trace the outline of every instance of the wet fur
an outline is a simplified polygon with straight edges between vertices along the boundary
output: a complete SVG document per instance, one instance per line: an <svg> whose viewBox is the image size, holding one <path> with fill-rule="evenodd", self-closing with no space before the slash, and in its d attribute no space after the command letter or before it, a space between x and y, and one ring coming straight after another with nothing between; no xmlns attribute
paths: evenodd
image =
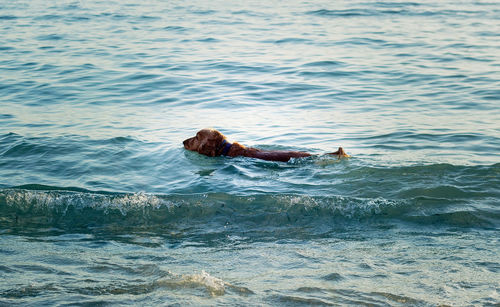
<svg viewBox="0 0 500 307"><path fill-rule="evenodd" d="M194 137L187 139L183 142L185 149L198 152L199 153L208 156L213 157L221 155L221 145L226 138L222 133L214 129L201 129ZM280 151L262 150L244 146L236 142L234 142L226 155L232 157L242 156L272 161L279 161L286 162L292 158L299 158L312 156L308 153L299 151ZM349 157L340 146L337 151L329 154L336 155L340 157Z"/></svg>

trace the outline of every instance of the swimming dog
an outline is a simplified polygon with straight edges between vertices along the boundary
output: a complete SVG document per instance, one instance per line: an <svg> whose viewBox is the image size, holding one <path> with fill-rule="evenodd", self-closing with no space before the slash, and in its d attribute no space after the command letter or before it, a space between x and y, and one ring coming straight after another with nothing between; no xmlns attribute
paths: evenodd
<svg viewBox="0 0 500 307"><path fill-rule="evenodd" d="M203 129L198 131L195 137L189 138L183 141L184 148L210 157L223 156L234 157L241 156L271 161L277 161L286 162L293 158L300 158L314 156L311 154L306 152L296 151L287 151L263 150L244 146L236 142L229 143L224 135L215 129ZM339 147L337 151L327 154L336 155L340 158L343 157L350 157L345 152L342 147Z"/></svg>

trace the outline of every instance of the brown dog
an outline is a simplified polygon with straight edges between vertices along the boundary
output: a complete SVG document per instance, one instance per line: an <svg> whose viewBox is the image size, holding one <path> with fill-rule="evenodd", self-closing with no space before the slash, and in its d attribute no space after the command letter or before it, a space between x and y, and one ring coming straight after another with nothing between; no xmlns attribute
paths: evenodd
<svg viewBox="0 0 500 307"><path fill-rule="evenodd" d="M214 129L202 129L194 137L187 139L183 142L185 149L198 152L198 153L213 157L222 155L232 157L241 156L255 158L272 161L279 161L286 162L293 158L299 158L312 156L312 154L298 151L276 151L262 150L254 148L246 147L236 142L232 143L227 142L226 137L218 131ZM339 158L344 157L349 157L340 146L337 151L329 154L338 156Z"/></svg>

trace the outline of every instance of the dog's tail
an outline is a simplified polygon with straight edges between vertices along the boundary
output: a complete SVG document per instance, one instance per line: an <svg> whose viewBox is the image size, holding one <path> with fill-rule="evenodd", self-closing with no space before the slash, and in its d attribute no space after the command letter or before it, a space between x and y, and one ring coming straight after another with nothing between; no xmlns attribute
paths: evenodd
<svg viewBox="0 0 500 307"><path fill-rule="evenodd" d="M340 158L345 157L352 157L346 153L342 147L339 147L337 151L331 153L327 153L330 155L336 155Z"/></svg>

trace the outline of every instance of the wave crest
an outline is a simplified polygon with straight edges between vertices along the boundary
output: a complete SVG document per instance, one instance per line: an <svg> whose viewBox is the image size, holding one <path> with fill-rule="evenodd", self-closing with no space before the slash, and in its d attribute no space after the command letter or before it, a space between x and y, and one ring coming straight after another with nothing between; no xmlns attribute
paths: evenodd
<svg viewBox="0 0 500 307"><path fill-rule="evenodd" d="M196 229L198 233L220 232L230 227L244 232L248 230L278 228L292 229L309 228L316 232L325 230L325 227L335 227L349 223L377 221L401 221L425 225L434 224L463 227L479 227L496 225L500 217L490 210L483 211L463 204L452 206L441 199L425 197L415 197L408 199L362 198L343 196L318 196L283 194L261 194L246 196L240 196L223 193L184 195L157 195L141 193L126 194L120 193L109 193L105 194L85 191L5 189L0 191L0 224L10 227L21 226L69 228L120 227L155 227L177 229Z"/></svg>

